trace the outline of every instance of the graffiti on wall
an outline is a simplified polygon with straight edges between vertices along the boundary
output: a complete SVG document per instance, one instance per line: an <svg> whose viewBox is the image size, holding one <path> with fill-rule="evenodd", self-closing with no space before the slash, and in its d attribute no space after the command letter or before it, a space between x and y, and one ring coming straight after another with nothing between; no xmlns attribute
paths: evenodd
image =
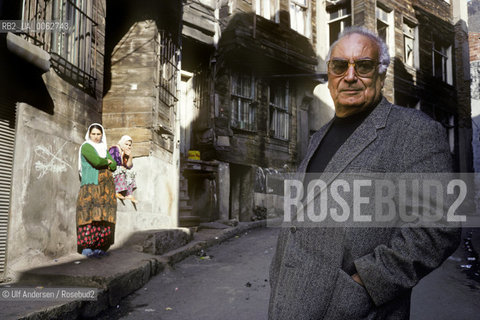
<svg viewBox="0 0 480 320"><path fill-rule="evenodd" d="M67 167L72 168L69 163L60 158L59 155L64 147L68 143L66 142L54 153L51 146L47 148L47 147L40 145L35 148L35 154L42 159L35 162L35 170L39 171L39 175L36 179L40 179L44 176L49 172L56 173L61 173L67 171Z"/></svg>

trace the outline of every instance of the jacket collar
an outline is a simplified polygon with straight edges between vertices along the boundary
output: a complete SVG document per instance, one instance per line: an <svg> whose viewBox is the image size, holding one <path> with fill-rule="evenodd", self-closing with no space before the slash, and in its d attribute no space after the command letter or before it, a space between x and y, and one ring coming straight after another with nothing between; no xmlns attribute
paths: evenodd
<svg viewBox="0 0 480 320"><path fill-rule="evenodd" d="M384 128L386 124L392 105L383 96L381 101L345 142L337 151L332 158L325 169L320 178L328 184L332 182L335 177L340 173L370 144L377 138L377 130ZM299 167L300 173L305 174L306 169L314 154L333 122L333 118L329 123L316 132L312 138L311 145L303 162Z"/></svg>

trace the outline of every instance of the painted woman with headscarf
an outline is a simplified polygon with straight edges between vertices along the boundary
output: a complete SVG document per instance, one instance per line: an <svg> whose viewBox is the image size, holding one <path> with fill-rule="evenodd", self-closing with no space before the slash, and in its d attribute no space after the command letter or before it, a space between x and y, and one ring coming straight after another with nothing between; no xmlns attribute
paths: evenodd
<svg viewBox="0 0 480 320"><path fill-rule="evenodd" d="M115 187L112 172L116 170L117 164L107 151L107 146L105 133L104 129L98 122L89 126L85 137L85 141L80 148L79 153L79 173L81 177L81 185L77 201L77 209L76 213L77 227L77 248L78 252L86 256L102 256L114 242L114 232L116 220L116 216L117 202L115 196Z"/></svg>
<svg viewBox="0 0 480 320"><path fill-rule="evenodd" d="M117 163L117 170L113 173L116 192L116 197L122 200L127 199L134 203L138 202L133 195L133 191L136 189L135 172L131 169L133 168L132 145L133 141L131 137L127 135L123 135L116 145L110 147L109 152L112 157Z"/></svg>

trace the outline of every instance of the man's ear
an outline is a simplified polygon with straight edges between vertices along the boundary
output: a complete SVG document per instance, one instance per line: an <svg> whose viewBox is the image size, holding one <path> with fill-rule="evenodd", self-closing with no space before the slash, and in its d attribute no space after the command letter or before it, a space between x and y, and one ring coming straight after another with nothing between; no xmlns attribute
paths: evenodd
<svg viewBox="0 0 480 320"><path fill-rule="evenodd" d="M384 73L380 75L381 86L383 89L384 85L386 76L387 72Z"/></svg>

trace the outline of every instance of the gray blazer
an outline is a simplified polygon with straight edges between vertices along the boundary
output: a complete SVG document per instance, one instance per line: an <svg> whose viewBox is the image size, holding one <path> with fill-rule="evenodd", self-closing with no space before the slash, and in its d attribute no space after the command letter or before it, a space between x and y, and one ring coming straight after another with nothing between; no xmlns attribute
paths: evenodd
<svg viewBox="0 0 480 320"><path fill-rule="evenodd" d="M269 306L269 320L307 319L348 320L357 319L409 319L411 290L421 278L440 265L458 246L460 239L460 229L454 228L310 228L283 228L280 233L275 254L270 269L271 296ZM379 104L339 149L326 167L325 172L333 173L321 178L330 182L341 172L452 172L452 161L445 129L420 111L392 105L384 97ZM330 122L313 135L305 158L297 170L304 173L309 162L330 126ZM360 286L350 277L356 271L366 286Z"/></svg>

